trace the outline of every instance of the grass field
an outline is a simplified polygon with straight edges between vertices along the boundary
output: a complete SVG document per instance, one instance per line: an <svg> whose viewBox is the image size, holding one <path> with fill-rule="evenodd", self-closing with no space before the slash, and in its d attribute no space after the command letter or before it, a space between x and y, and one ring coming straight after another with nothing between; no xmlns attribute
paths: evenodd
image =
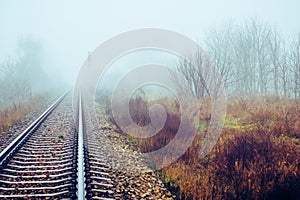
<svg viewBox="0 0 300 200"><path fill-rule="evenodd" d="M27 114L36 109L43 103L45 102L45 97L43 96L35 96L29 98L24 101L16 102L12 102L8 105L3 107L0 107L0 133L4 131L4 130L23 117Z"/></svg>
<svg viewBox="0 0 300 200"><path fill-rule="evenodd" d="M201 101L201 114L198 125L198 131L193 143L185 153L174 163L158 172L164 181L177 195L181 199L296 199L300 194L300 115L300 100L281 99L270 96L245 99L241 98L233 98L228 100L226 119L222 134L212 151L205 158L200 159L198 155L203 143L203 139L206 133L210 118L209 101L205 100ZM145 139L134 138L142 152L148 152L162 147L170 142L176 134L180 121L180 111L176 103L169 99L161 99L154 102L148 102L138 97L130 102L130 113L133 120L141 126L149 124L148 107L153 103L159 103L167 109L167 120L163 129L155 136Z"/></svg>

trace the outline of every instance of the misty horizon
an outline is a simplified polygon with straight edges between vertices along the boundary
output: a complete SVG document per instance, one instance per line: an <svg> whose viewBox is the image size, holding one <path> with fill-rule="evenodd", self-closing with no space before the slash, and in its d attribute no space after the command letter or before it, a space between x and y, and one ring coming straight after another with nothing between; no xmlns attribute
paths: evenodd
<svg viewBox="0 0 300 200"><path fill-rule="evenodd" d="M13 60L16 56L17 42L23 38L31 38L37 41L41 44L41 50L43 58L43 68L50 77L58 78L69 84L73 84L81 65L88 58L88 53L93 51L99 44L117 34L131 30L146 27L152 27L169 29L186 35L202 45L205 38L211 29L221 26L228 23L234 23L240 25L244 24L245 20L254 19L270 25L276 27L283 36L289 38L298 33L300 29L298 8L300 3L296 1L267 1L263 2L257 1L239 2L241 1L217 1L203 2L193 1L188 4L181 2L174 4L172 1L147 3L138 1L120 2L106 2L94 1L83 3L68 1L59 2L57 1L48 1L38 2L33 0L24 2L0 1L0 25L1 29L0 34L1 41L0 46L0 63L4 61L10 56Z"/></svg>

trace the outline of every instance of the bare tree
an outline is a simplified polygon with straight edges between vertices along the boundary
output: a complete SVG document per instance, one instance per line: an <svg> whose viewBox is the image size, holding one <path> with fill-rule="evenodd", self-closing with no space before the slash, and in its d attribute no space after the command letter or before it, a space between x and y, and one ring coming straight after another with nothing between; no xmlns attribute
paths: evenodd
<svg viewBox="0 0 300 200"><path fill-rule="evenodd" d="M196 54L189 57L191 61L181 60L176 68L184 77L186 83L179 86L182 92L191 92L199 98L207 95L211 95L212 81L216 76L217 73L212 65L215 64L226 88L226 92L235 95L263 95L275 93L278 96L290 97L292 93L295 98L300 97L300 33L296 36L289 48L285 40L276 29L262 22L251 19L241 26L230 24L225 25L224 28L211 30L206 40L206 49L213 62L206 57L200 51Z"/></svg>
<svg viewBox="0 0 300 200"><path fill-rule="evenodd" d="M235 77L237 77L241 78L239 82L235 85L235 94L240 95L248 94L252 94L254 90L253 84L255 77L253 74L253 69L251 65L251 42L248 38L244 37L243 30L242 32L241 26L240 28L236 33L236 39L234 48L235 66Z"/></svg>
<svg viewBox="0 0 300 200"><path fill-rule="evenodd" d="M207 50L212 60L214 61L219 73L222 78L223 83L228 92L233 83L234 84L239 78L236 76L234 76L235 71L234 70L235 54L234 56L235 38L235 31L232 23L224 25L224 28L218 29L212 29L209 33L207 39L206 37L206 42Z"/></svg>
<svg viewBox="0 0 300 200"><path fill-rule="evenodd" d="M28 97L32 95L32 89L38 85L42 83L43 77L43 73L41 65L41 61L40 46L39 42L29 38L24 38L26 39L21 39L18 43L18 55L15 59L10 58L6 59L0 66L0 89L1 93L0 100L0 104L4 105L10 102L17 101L19 102Z"/></svg>
<svg viewBox="0 0 300 200"><path fill-rule="evenodd" d="M299 32L293 40L291 46L290 59L292 72L293 74L293 88L292 88L294 95L295 98L299 98L300 96L300 34Z"/></svg>
<svg viewBox="0 0 300 200"><path fill-rule="evenodd" d="M16 64L18 74L17 75L18 80L21 82L29 84L31 89L29 90L34 90L39 87L39 86L43 81L45 77L45 75L42 68L42 56L41 52L42 48L40 42L32 38L28 37L23 37L25 38L21 38L18 42L17 50L18 56L18 61ZM29 92L32 93L32 91Z"/></svg>
<svg viewBox="0 0 300 200"><path fill-rule="evenodd" d="M1 73L0 84L0 89L1 93L0 100L1 105L5 105L9 100L12 100L15 95L14 83L15 75L15 64L11 58L8 58L1 64L0 69Z"/></svg>
<svg viewBox="0 0 300 200"><path fill-rule="evenodd" d="M281 56L278 62L279 64L279 68L278 74L279 72L279 78L278 82L281 86L282 95L285 97L291 96L290 95L290 86L289 88L291 81L290 82L291 77L291 73L290 66L292 66L288 63L290 62L288 57L288 53L286 49L283 49L283 51L281 54Z"/></svg>
<svg viewBox="0 0 300 200"><path fill-rule="evenodd" d="M273 70L273 79L274 89L277 96L279 95L279 73L280 57L282 53L281 51L282 49L282 40L277 30L272 30L271 35L269 38L270 55L271 59L272 66ZM282 69L282 66L281 67Z"/></svg>
<svg viewBox="0 0 300 200"><path fill-rule="evenodd" d="M180 85L178 85L178 90L179 88L181 94L187 93L192 94L198 98L200 98L206 96L210 96L215 92L212 86L213 82L215 81L213 75L213 69L212 64L207 55L205 55L203 51L198 50L195 55L191 55L190 57L183 59L180 60L176 68L179 73L184 77L184 84L180 83Z"/></svg>
<svg viewBox="0 0 300 200"><path fill-rule="evenodd" d="M5 104L12 101L20 101L24 98L28 97L30 95L31 87L28 81L29 80L20 80L19 78L19 74L20 72L18 71L17 62L16 62L11 58L7 58L2 64L1 69L2 73L0 91L1 89L1 104Z"/></svg>
<svg viewBox="0 0 300 200"><path fill-rule="evenodd" d="M250 38L251 44L251 50L253 51L251 55L251 63L253 67L253 75L257 81L257 82L253 83L256 85L254 89L262 95L267 93L267 85L269 78L269 71L268 67L270 64L270 62L268 58L269 54L268 49L269 48L268 43L271 32L271 30L267 24L264 24L256 21L252 19L247 23L246 24L245 28L247 36Z"/></svg>

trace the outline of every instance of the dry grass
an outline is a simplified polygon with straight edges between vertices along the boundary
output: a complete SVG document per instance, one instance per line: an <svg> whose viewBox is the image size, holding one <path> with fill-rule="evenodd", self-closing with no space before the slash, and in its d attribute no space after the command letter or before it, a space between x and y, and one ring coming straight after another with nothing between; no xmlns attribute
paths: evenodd
<svg viewBox="0 0 300 200"><path fill-rule="evenodd" d="M0 108L0 132L2 132L14 123L23 117L27 114L36 109L45 101L45 97L39 96L34 96L22 102L12 102L11 104L4 107Z"/></svg>
<svg viewBox="0 0 300 200"><path fill-rule="evenodd" d="M210 116L208 101L204 100L201 103L201 115L198 129L198 133L192 145L185 154L178 159L177 162L163 169L159 172L164 182L177 192L178 198L183 199L296 199L300 194L300 146L299 142L300 136L300 100L281 100L271 97L264 98L242 99L229 99L226 119L222 135L217 144L209 155L202 159L197 156L201 148L202 142L207 130L207 126ZM140 148L144 152L148 152L162 147L172 140L178 128L180 121L180 113L176 107L176 102L165 99L153 103L159 103L165 106L168 112L167 122L164 128L157 135L147 139L135 139ZM150 104L139 97L131 101L130 106L131 115L134 121L142 126L149 123L148 108Z"/></svg>

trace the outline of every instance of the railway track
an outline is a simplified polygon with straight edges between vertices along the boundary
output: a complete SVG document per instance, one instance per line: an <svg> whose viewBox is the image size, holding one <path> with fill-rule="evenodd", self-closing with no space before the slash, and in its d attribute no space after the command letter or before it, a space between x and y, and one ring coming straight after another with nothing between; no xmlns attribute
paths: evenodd
<svg viewBox="0 0 300 200"><path fill-rule="evenodd" d="M9 145L0 153L0 199L15 199L19 198L24 199L113 199L114 187L113 182L110 176L111 171L104 161L105 153L101 154L101 148L95 139L94 135L87 136L85 132L85 120L81 97L79 97L78 110L77 116L75 117L77 126L75 126L71 110L71 99L69 94L65 93L59 98L37 119Z"/></svg>
<svg viewBox="0 0 300 200"><path fill-rule="evenodd" d="M0 152L0 199L100 199L104 200L121 199L166 199L171 200L175 198L164 186L162 182L157 178L154 172L143 173L147 167L137 159L138 152L133 152L128 145L129 141L118 133L114 132L114 128L110 126L105 117L101 115L100 127L96 128L91 125L98 122L86 112L80 95L73 101L77 108L73 110L71 94L65 93L60 97L40 116L31 124L16 138ZM114 142L114 149L107 143L110 141L109 136ZM127 171L122 169L126 166L136 171Z"/></svg>

